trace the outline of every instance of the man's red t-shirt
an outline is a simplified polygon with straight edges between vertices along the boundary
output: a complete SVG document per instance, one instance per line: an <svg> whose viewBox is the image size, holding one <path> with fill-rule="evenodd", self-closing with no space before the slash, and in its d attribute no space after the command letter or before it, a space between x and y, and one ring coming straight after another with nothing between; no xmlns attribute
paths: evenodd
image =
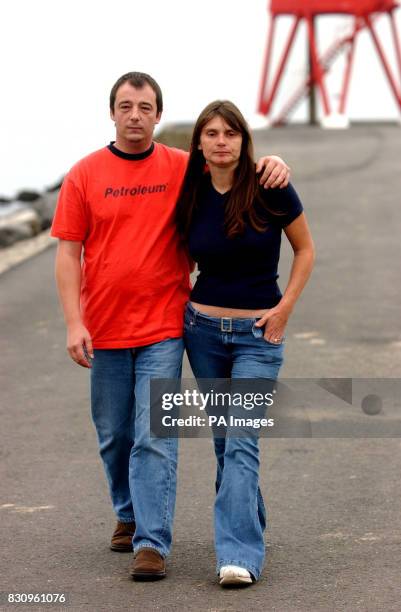
<svg viewBox="0 0 401 612"><path fill-rule="evenodd" d="M94 348L126 348L151 344L168 338L181 337L183 329L183 311L190 292L188 258L178 238L174 221L175 205L187 164L187 153L155 142L152 152L143 157L124 154L111 145L93 153L78 162L70 171L63 182L50 235L61 239L84 242L81 287L81 308L84 324L91 335Z"/></svg>

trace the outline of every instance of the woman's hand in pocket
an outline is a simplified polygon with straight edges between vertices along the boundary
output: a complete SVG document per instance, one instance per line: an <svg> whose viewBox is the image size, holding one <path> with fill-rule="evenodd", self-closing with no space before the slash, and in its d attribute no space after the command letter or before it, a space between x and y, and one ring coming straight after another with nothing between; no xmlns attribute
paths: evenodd
<svg viewBox="0 0 401 612"><path fill-rule="evenodd" d="M286 325L291 314L289 309L278 305L270 309L255 323L255 327L264 327L264 338L265 340L274 344L280 344L283 338Z"/></svg>

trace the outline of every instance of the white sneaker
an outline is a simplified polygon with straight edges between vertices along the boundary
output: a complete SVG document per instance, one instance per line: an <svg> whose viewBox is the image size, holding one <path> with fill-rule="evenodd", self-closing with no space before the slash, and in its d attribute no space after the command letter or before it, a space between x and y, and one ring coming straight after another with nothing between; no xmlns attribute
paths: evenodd
<svg viewBox="0 0 401 612"><path fill-rule="evenodd" d="M219 582L221 586L229 585L252 584L252 579L250 573L244 568L238 566L230 565L221 567L219 576L220 580Z"/></svg>

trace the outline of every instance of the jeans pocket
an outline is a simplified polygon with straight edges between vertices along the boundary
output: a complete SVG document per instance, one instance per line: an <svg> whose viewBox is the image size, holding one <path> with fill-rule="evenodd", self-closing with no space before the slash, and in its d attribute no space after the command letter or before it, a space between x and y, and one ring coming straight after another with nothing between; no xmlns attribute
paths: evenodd
<svg viewBox="0 0 401 612"><path fill-rule="evenodd" d="M271 342L267 340L263 337L264 342L270 346L279 347L285 344L285 336L284 336L277 342Z"/></svg>
<svg viewBox="0 0 401 612"><path fill-rule="evenodd" d="M252 327L252 333L255 338L263 338L263 328L259 327L255 327L255 322Z"/></svg>
<svg viewBox="0 0 401 612"><path fill-rule="evenodd" d="M255 338L258 338L262 340L268 345L274 347L278 347L284 344L285 342L285 336L282 337L279 342L271 342L265 339L264 336L264 328L258 327L257 328L254 323L252 327L252 333Z"/></svg>

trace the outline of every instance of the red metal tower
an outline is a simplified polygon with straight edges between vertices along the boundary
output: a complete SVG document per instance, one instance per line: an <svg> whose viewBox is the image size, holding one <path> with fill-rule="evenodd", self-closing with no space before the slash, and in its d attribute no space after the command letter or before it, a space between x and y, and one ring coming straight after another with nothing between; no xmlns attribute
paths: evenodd
<svg viewBox="0 0 401 612"><path fill-rule="evenodd" d="M302 84L287 101L284 107L271 123L275 125L284 124L288 116L302 98L316 87L320 93L325 118L328 124L333 113L324 79L333 61L341 51L347 51L338 111L338 115L344 116L357 35L365 27L369 31L389 84L399 108L401 111L401 51L394 13L399 3L393 0L271 0L270 5L271 18L259 92L258 112L266 116L270 114L298 27L304 18L307 25L310 66L309 73ZM324 14L346 14L354 17L352 33L337 39L320 57L318 53L315 30L315 17ZM374 21L380 14L385 14L389 17L399 74L399 83L397 84L374 26ZM291 29L272 81L269 86L269 75L275 30L276 20L281 15L294 15Z"/></svg>

